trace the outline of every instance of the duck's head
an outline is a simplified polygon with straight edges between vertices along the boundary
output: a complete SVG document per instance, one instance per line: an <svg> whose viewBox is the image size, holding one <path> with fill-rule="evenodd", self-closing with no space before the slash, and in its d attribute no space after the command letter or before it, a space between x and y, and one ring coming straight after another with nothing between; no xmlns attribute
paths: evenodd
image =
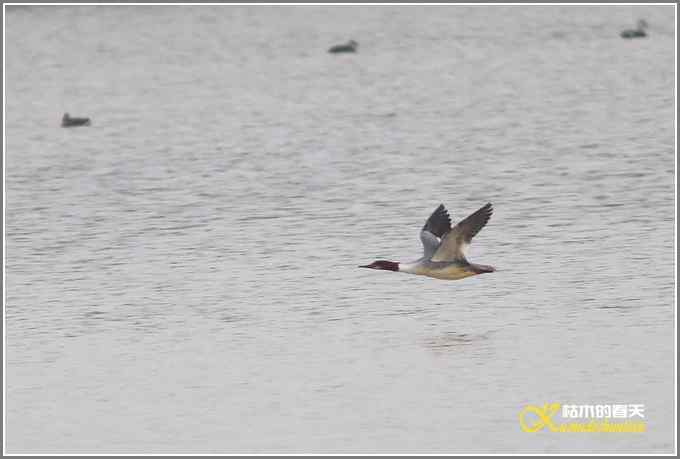
<svg viewBox="0 0 680 459"><path fill-rule="evenodd" d="M390 261L382 260L377 260L372 263L368 265L358 266L361 268L367 268L380 270L399 271L399 263Z"/></svg>
<svg viewBox="0 0 680 459"><path fill-rule="evenodd" d="M351 48L356 49L358 46L358 42L357 42L354 40L349 40L348 44Z"/></svg>
<svg viewBox="0 0 680 459"><path fill-rule="evenodd" d="M637 29L639 30L643 30L647 28L648 28L648 23L643 19L641 19L637 21Z"/></svg>

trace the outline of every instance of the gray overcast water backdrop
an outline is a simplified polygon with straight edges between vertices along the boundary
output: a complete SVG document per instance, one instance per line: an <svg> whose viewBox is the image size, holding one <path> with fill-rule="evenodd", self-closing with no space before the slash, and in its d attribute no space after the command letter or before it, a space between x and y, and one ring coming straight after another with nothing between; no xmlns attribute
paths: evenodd
<svg viewBox="0 0 680 459"><path fill-rule="evenodd" d="M6 18L6 444L8 452L175 452L672 452L674 448L674 7L565 7L149 7L9 7ZM441 201L457 221L490 200L496 213L472 243L469 260L497 266L498 272L456 282L356 268L377 258L406 261L420 257L419 228ZM524 433L517 414L527 404L645 403L646 434ZM642 17L650 24L648 38L623 41L618 33ZM91 127L62 129L59 122L63 112L93 118ZM360 43L357 55L330 55L326 48L353 38Z"/></svg>

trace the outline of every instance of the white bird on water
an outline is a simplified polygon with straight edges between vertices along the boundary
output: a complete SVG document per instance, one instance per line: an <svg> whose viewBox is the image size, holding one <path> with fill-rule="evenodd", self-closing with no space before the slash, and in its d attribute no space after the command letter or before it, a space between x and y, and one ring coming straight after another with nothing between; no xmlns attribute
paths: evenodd
<svg viewBox="0 0 680 459"><path fill-rule="evenodd" d="M442 203L427 220L420 233L420 238L424 248L424 256L417 261L409 263L404 263L382 260L375 261L371 264L359 267L364 268L402 272L448 280L456 280L480 274L494 272L495 268L491 266L471 263L465 258L464 250L475 235L484 227L491 217L493 209L490 202L458 223L455 227L451 228L450 216Z"/></svg>

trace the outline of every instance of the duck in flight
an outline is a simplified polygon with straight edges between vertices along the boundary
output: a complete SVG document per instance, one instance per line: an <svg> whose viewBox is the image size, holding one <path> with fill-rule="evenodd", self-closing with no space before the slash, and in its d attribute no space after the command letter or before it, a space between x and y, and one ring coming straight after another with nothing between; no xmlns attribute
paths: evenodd
<svg viewBox="0 0 680 459"><path fill-rule="evenodd" d="M62 127L90 126L90 118L78 117L71 117L68 112L63 114L62 121Z"/></svg>
<svg viewBox="0 0 680 459"><path fill-rule="evenodd" d="M494 272L495 267L471 263L465 257L464 252L474 236L486 225L492 214L493 209L491 203L487 204L461 221L452 228L449 214L443 204L439 205L428 219L420 232L420 236L424 249L423 257L414 262L404 263L382 260L375 261L369 265L359 266L363 268L394 271L427 276L439 279L450 280L456 280L480 274Z"/></svg>
<svg viewBox="0 0 680 459"><path fill-rule="evenodd" d="M354 40L350 40L345 44L335 45L331 47L328 51L330 53L353 53L357 52L358 47L358 43Z"/></svg>
<svg viewBox="0 0 680 459"><path fill-rule="evenodd" d="M621 37L626 39L647 37L647 34L645 30L648 26L647 22L643 19L638 20L636 29L627 29L621 32L620 35Z"/></svg>

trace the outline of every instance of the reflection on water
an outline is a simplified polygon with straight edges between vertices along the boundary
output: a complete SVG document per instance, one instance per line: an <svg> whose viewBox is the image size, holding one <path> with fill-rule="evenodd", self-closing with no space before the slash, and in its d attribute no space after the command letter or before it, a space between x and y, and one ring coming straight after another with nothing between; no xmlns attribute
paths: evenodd
<svg viewBox="0 0 680 459"><path fill-rule="evenodd" d="M7 448L10 453L329 452L671 452L673 445L673 404L674 20L670 7L610 8L441 7L431 8L78 7L9 9L7 20L7 97L6 204ZM497 273L451 282L355 268L377 258L408 262L421 256L418 231L431 211L442 201L457 221L490 200L496 213L471 246L470 260L499 267ZM645 403L651 428L642 437L528 436L517 426L517 414L524 404L561 403ZM651 24L647 40L623 41L617 34L640 15ZM58 127L62 112L92 117L92 126L68 130ZM362 43L356 55L333 56L327 47L350 37Z"/></svg>

